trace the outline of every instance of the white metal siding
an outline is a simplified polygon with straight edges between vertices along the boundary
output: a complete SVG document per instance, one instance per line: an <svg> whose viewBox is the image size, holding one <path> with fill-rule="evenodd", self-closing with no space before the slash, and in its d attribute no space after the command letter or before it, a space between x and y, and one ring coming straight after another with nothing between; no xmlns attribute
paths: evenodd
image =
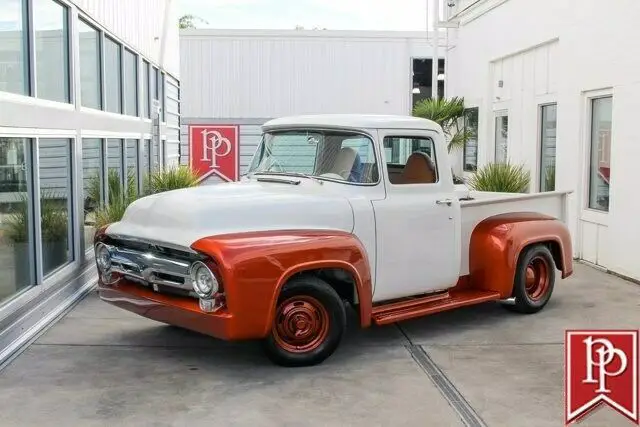
<svg viewBox="0 0 640 427"><path fill-rule="evenodd" d="M179 163L180 149L180 131L180 83L167 74L166 79L165 92L166 132L165 159L167 166Z"/></svg>
<svg viewBox="0 0 640 427"><path fill-rule="evenodd" d="M244 32L194 30L181 32L180 39L183 116L197 118L257 118L312 113L360 113L411 114L412 57L429 58L433 53L424 33L402 32L381 33L316 31Z"/></svg>

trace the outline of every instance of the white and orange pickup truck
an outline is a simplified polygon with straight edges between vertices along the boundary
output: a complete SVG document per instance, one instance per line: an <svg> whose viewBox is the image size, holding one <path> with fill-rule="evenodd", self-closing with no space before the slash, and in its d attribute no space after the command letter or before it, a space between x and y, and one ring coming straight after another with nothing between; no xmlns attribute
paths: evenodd
<svg viewBox="0 0 640 427"><path fill-rule="evenodd" d="M471 305L496 301L520 313L535 313L544 307L551 297L558 272L563 279L573 273L572 241L565 223L568 192L517 194L474 192L454 184L442 128L432 121L413 117L365 115L315 115L274 119L264 124L262 140L245 175L238 181L172 191L140 198L129 206L121 221L97 230L94 247L99 275L98 292L102 300L145 317L226 340L262 340L266 354L274 363L285 366L313 365L322 362L337 349L346 327L346 310L350 306L356 311L361 328L383 325Z"/></svg>

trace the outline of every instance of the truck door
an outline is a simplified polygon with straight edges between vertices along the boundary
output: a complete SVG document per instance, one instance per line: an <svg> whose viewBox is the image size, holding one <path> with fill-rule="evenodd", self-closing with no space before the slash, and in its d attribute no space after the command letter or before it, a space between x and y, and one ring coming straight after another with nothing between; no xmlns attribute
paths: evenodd
<svg viewBox="0 0 640 427"><path fill-rule="evenodd" d="M457 282L460 263L460 204L454 193L454 186L444 141L441 135L434 132L392 129L379 132L382 149L382 176L387 190L385 199L373 201L377 236L376 283L373 300L379 301L431 292L451 287Z"/></svg>

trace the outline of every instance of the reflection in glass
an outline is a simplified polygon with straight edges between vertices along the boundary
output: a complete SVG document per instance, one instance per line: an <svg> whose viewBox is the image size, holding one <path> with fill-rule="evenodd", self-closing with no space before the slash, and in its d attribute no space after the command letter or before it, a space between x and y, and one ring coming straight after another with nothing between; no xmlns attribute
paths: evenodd
<svg viewBox="0 0 640 427"><path fill-rule="evenodd" d="M121 54L120 45L108 37L105 37L105 67L105 77L106 111L117 113L122 113L121 102L122 101L121 94L122 87L121 70Z"/></svg>
<svg viewBox="0 0 640 427"><path fill-rule="evenodd" d="M108 201L123 200L124 194L123 155L123 139L107 139L107 154L108 176Z"/></svg>
<svg viewBox="0 0 640 427"><path fill-rule="evenodd" d="M508 116L504 115L505 116L497 116L495 120L495 163L506 163L508 158Z"/></svg>
<svg viewBox="0 0 640 427"><path fill-rule="evenodd" d="M611 133L612 127L612 97L592 99L591 146L590 177L589 190L589 208L605 211L609 211L610 170Z"/></svg>
<svg viewBox="0 0 640 427"><path fill-rule="evenodd" d="M133 196L138 194L138 140L128 139L127 142L127 175L129 184L128 187L128 195Z"/></svg>
<svg viewBox="0 0 640 427"><path fill-rule="evenodd" d="M27 0L2 0L2 14L0 30L0 91L8 92L26 95L29 95L28 58L27 19L26 6Z"/></svg>
<svg viewBox="0 0 640 427"><path fill-rule="evenodd" d="M130 51L125 49L124 63L125 83L125 114L136 116L138 115L137 100L137 85L138 79L137 56Z"/></svg>
<svg viewBox="0 0 640 427"><path fill-rule="evenodd" d="M150 118L150 85L149 64L147 61L143 61L143 79L141 87L141 96L143 100L142 105L143 103L143 112L145 118Z"/></svg>
<svg viewBox="0 0 640 427"><path fill-rule="evenodd" d="M67 8L52 0L33 0L33 15L35 31L35 40L36 50L35 59L37 67L37 94L39 98L62 102L69 102L69 53Z"/></svg>
<svg viewBox="0 0 640 427"><path fill-rule="evenodd" d="M473 172L477 170L478 148L478 116L479 108L477 107L466 109L464 115L464 128L465 132L469 132L469 137L465 143L463 150L463 159L464 163L463 167L465 171Z"/></svg>
<svg viewBox="0 0 640 427"><path fill-rule="evenodd" d="M0 138L0 272L0 304L28 287L32 286L31 272L33 268L33 260L30 242L32 238L32 227L27 186L28 166L25 159L29 144L29 140L22 138Z"/></svg>
<svg viewBox="0 0 640 427"><path fill-rule="evenodd" d="M556 122L557 104L543 106L542 109L541 150L540 192L554 191L555 187L556 151L556 130L557 126Z"/></svg>
<svg viewBox="0 0 640 427"><path fill-rule="evenodd" d="M71 230L71 143L69 139L39 139L39 166L40 184L42 264L43 274L45 276L60 267L72 261Z"/></svg>
<svg viewBox="0 0 640 427"><path fill-rule="evenodd" d="M84 21L80 20L78 21L80 60L81 99L84 107L99 109L102 107L101 96L101 73L100 50L100 41L99 32L94 28L88 25Z"/></svg>
<svg viewBox="0 0 640 427"><path fill-rule="evenodd" d="M92 249L93 237L95 233L95 213L98 207L104 203L104 192L103 185L104 169L102 157L102 145L100 139L84 139L82 143L83 166L84 214L84 227L85 249Z"/></svg>

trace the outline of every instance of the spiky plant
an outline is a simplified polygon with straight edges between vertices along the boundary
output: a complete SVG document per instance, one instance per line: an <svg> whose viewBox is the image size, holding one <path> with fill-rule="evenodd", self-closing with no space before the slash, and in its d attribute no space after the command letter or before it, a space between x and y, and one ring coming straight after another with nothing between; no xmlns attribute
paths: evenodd
<svg viewBox="0 0 640 427"><path fill-rule="evenodd" d="M556 176L555 171L556 173L555 165L553 166L547 167L545 173L545 191L554 191L555 189Z"/></svg>
<svg viewBox="0 0 640 427"><path fill-rule="evenodd" d="M145 185L146 193L152 194L179 189L197 186L198 184L198 175L186 165L180 165L162 170L157 170L151 173L147 178Z"/></svg>
<svg viewBox="0 0 640 427"><path fill-rule="evenodd" d="M455 149L462 149L467 141L475 137L475 133L471 130L464 129L464 117L465 113L464 98L460 97L454 97L449 99L439 98L434 99L430 98L419 101L415 104L413 111L414 116L431 120L439 124L442 128L448 142L447 148L450 153Z"/></svg>
<svg viewBox="0 0 640 427"><path fill-rule="evenodd" d="M530 172L525 169L524 165L514 165L507 162L505 163L490 163L479 169L469 180L468 184L471 189L478 191L496 192L517 193L527 193L530 183Z"/></svg>

